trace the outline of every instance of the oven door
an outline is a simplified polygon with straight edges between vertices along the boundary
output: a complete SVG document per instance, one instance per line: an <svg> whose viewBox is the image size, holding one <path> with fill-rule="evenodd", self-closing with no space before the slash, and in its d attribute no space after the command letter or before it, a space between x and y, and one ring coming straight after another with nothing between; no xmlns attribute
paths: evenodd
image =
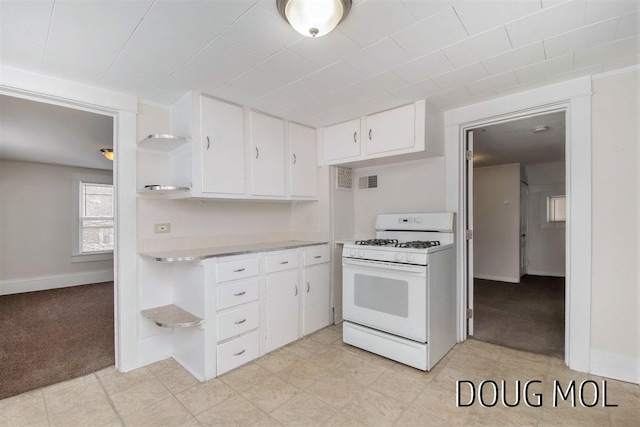
<svg viewBox="0 0 640 427"><path fill-rule="evenodd" d="M343 316L345 320L418 341L423 343L427 341L427 266L421 266L343 258Z"/></svg>

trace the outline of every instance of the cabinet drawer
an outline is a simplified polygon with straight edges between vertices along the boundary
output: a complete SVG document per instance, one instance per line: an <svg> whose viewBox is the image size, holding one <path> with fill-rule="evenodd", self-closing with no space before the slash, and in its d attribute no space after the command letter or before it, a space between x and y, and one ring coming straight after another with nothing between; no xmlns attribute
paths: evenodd
<svg viewBox="0 0 640 427"><path fill-rule="evenodd" d="M259 265L257 257L253 258L237 259L228 261L218 262L217 269L216 279L218 283L233 280L256 276L259 274Z"/></svg>
<svg viewBox="0 0 640 427"><path fill-rule="evenodd" d="M303 254L303 263L305 267L308 266L324 263L330 262L330 253L328 245L321 245L319 246L315 246L304 248Z"/></svg>
<svg viewBox="0 0 640 427"><path fill-rule="evenodd" d="M218 316L218 323L217 327L218 331L218 342L242 334L258 327L259 325L259 303L255 303L250 305Z"/></svg>
<svg viewBox="0 0 640 427"><path fill-rule="evenodd" d="M293 251L289 252L278 253L266 256L265 261L265 269L266 273L271 273L285 270L294 269L298 267L298 259L297 252Z"/></svg>
<svg viewBox="0 0 640 427"><path fill-rule="evenodd" d="M217 346L217 375L220 375L228 371L257 358L259 354L259 332L257 331L251 333Z"/></svg>
<svg viewBox="0 0 640 427"><path fill-rule="evenodd" d="M257 300L259 299L259 279L252 279L254 280L243 281L238 283L226 284L227 285L217 287L217 310L221 310Z"/></svg>

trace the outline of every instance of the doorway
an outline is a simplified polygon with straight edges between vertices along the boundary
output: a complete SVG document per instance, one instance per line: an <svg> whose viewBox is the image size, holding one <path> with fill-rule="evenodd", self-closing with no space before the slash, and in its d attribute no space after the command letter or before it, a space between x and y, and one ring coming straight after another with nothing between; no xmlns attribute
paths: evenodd
<svg viewBox="0 0 640 427"><path fill-rule="evenodd" d="M110 116L7 95L0 95L1 127L5 130L0 162L0 173L3 235L0 257L0 302L3 314L2 355L3 366L7 368L0 385L0 398L76 377L115 364L114 329L113 176L112 163L101 154L100 148L112 148L114 141L114 118Z"/></svg>
<svg viewBox="0 0 640 427"><path fill-rule="evenodd" d="M522 117L512 120L475 127L467 132L467 207L467 227L474 232L467 249L468 269L469 273L467 287L473 311L468 334L479 340L531 352L563 357L565 338L565 215L554 218L549 217L554 199L566 196L565 167L565 111L559 111Z"/></svg>

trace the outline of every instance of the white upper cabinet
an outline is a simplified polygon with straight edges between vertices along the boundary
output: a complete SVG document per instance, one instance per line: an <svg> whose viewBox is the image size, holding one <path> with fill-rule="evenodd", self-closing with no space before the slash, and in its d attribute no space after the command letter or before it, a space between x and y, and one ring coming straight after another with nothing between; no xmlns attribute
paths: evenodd
<svg viewBox="0 0 640 427"><path fill-rule="evenodd" d="M366 146L366 154L375 154L413 148L415 141L415 108L414 103L403 107L397 108L368 116L363 119L365 132Z"/></svg>
<svg viewBox="0 0 640 427"><path fill-rule="evenodd" d="M259 196L274 196L285 197L284 123L282 119L251 111L250 115L250 125L252 180L252 194Z"/></svg>
<svg viewBox="0 0 640 427"><path fill-rule="evenodd" d="M350 121L326 127L323 130L323 155L323 161L331 164L340 163L340 161L356 158L361 155L361 150L360 143L361 139L360 132L360 119L356 119Z"/></svg>
<svg viewBox="0 0 640 427"><path fill-rule="evenodd" d="M366 166L368 162L376 165L382 159L387 158L391 161L400 161L444 155L444 129L443 114L428 106L425 101L421 100L411 104L336 125L325 127L322 131L322 164L329 165L343 164L353 166Z"/></svg>
<svg viewBox="0 0 640 427"><path fill-rule="evenodd" d="M311 128L294 123L289 123L289 161L290 195L296 197L317 197L317 160L316 137L316 130Z"/></svg>
<svg viewBox="0 0 640 427"><path fill-rule="evenodd" d="M242 107L222 102L206 97L200 97L201 131L200 147L202 154L202 193L245 194L245 180L244 115Z"/></svg>

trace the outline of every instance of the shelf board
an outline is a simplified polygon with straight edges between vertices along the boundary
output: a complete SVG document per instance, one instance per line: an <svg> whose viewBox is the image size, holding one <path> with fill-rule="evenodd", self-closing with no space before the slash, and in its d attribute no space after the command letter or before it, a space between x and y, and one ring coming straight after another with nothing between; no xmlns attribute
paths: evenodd
<svg viewBox="0 0 640 427"><path fill-rule="evenodd" d="M191 189L187 187L170 186L166 185L148 185L138 190L139 194L151 195L166 196L178 195L184 193L188 193Z"/></svg>
<svg viewBox="0 0 640 427"><path fill-rule="evenodd" d="M166 328L180 328L197 326L203 323L203 319L196 316L191 313L186 311L175 305L174 304L163 306L140 311L143 316L153 321L158 326Z"/></svg>
<svg viewBox="0 0 640 427"><path fill-rule="evenodd" d="M180 137L168 134L152 134L138 142L138 148L146 149L159 152L170 153L189 143L188 138Z"/></svg>

